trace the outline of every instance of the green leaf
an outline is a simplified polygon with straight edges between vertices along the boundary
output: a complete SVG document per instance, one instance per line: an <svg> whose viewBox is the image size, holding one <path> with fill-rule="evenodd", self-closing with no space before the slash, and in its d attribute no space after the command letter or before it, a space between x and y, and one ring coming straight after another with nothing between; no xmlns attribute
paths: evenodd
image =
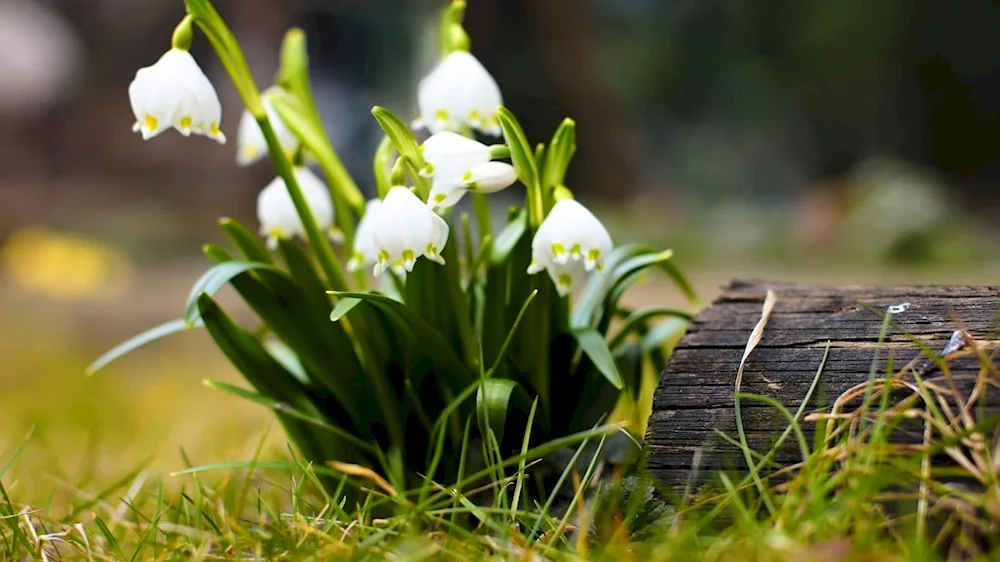
<svg viewBox="0 0 1000 562"><path fill-rule="evenodd" d="M295 352L281 340L270 338L263 342L264 347L274 359L278 361L288 372L294 376L304 384L310 384L310 378L301 360Z"/></svg>
<svg viewBox="0 0 1000 562"><path fill-rule="evenodd" d="M477 411L482 421L494 432L498 443L502 442L508 421L508 415L517 409L526 410L525 406L531 402L523 388L514 381L507 379L484 379L481 384L477 393L476 400Z"/></svg>
<svg viewBox="0 0 1000 562"><path fill-rule="evenodd" d="M319 419L323 417L310 400L308 390L296 377L291 374L258 342L254 336L236 324L207 293L200 293L195 302L208 331L219 348L250 384L262 394L276 401L286 403L292 408ZM301 422L279 413L279 418L293 439L307 457L322 461L346 452L345 443L339 439L330 439L329 435L317 436L313 427L303 427Z"/></svg>
<svg viewBox="0 0 1000 562"><path fill-rule="evenodd" d="M362 302L361 299L353 298L341 298L330 314L330 320L333 322L337 322L341 319L355 307Z"/></svg>
<svg viewBox="0 0 1000 562"><path fill-rule="evenodd" d="M525 211L521 210L502 230L492 245L489 261L493 264L500 264L506 261L511 252L524 235L527 229L527 216Z"/></svg>
<svg viewBox="0 0 1000 562"><path fill-rule="evenodd" d="M426 164L418 143L407 125L392 113L383 107L375 106L371 111L382 129L392 142L398 152L408 166L411 179L425 201L430 191L430 186L427 179L419 175L419 171Z"/></svg>
<svg viewBox="0 0 1000 562"><path fill-rule="evenodd" d="M273 333L292 349L301 360L313 382L328 390L338 401L340 410L347 413L351 422L362 432L364 419L359 413L371 404L365 373L354 347L354 342L341 325L330 323L328 317L331 306L324 292L307 292L303 286L280 269L270 267L255 270L253 275L237 275L232 280L233 287ZM348 423L345 419L337 422Z"/></svg>
<svg viewBox="0 0 1000 562"><path fill-rule="evenodd" d="M112 362L125 355L147 344L173 334L201 327L204 325L200 320L191 325L184 319L176 319L159 325L139 334L116 346L102 355L85 369L88 376L92 375Z"/></svg>
<svg viewBox="0 0 1000 562"><path fill-rule="evenodd" d="M362 215L365 205L364 197L350 178L333 148L320 124L314 124L306 105L292 95L286 93L268 96L270 103L282 121L301 142L303 147L314 156L322 169L329 185L336 216L336 224L344 233L346 244L350 245L353 240L356 221L352 214Z"/></svg>
<svg viewBox="0 0 1000 562"><path fill-rule="evenodd" d="M655 318L666 316L682 319L686 322L690 322L694 318L691 314L668 308L654 307L650 307L634 311L625 318L616 334L609 342L609 347L614 353L619 346L623 344L630 333L646 327L649 321Z"/></svg>
<svg viewBox="0 0 1000 562"><path fill-rule="evenodd" d="M380 198L385 196L391 187L390 176L390 171L394 163L395 156L397 152L392 140L389 136L384 136L375 153L373 160L373 172L376 183L376 193Z"/></svg>
<svg viewBox="0 0 1000 562"><path fill-rule="evenodd" d="M570 331L582 350L590 359L601 374L618 390L623 389L623 381L613 357L603 336L593 328L575 328Z"/></svg>
<svg viewBox="0 0 1000 562"><path fill-rule="evenodd" d="M330 300L326 293L329 288L324 280L319 276L310 257L304 249L293 241L286 239L278 239L278 249L281 254L289 275L302 290L317 309L323 310L331 306ZM263 282L268 280L262 277Z"/></svg>
<svg viewBox="0 0 1000 562"><path fill-rule="evenodd" d="M495 372L507 353L509 347L514 340L520 325L530 304L538 294L538 290L536 289L530 293L528 297L524 302L513 323L502 346L497 354L491 367L485 373L485 378L490 378Z"/></svg>
<svg viewBox="0 0 1000 562"><path fill-rule="evenodd" d="M557 129L547 150L544 155L542 186L545 190L549 191L564 183L565 175L571 160L576 151L575 121L567 117Z"/></svg>
<svg viewBox="0 0 1000 562"><path fill-rule="evenodd" d="M605 262L605 274L592 276L576 304L571 315L571 326L578 327L591 326L605 321L605 328L598 331L605 331L611 315L622 295L647 268L656 267L664 270L672 277L679 275L685 285L680 287L687 295L690 289L689 285L670 260L673 254L672 250L655 251L644 245L638 244L627 244L614 249Z"/></svg>
<svg viewBox="0 0 1000 562"><path fill-rule="evenodd" d="M438 366L460 374L467 373L467 369L455 353L452 347L448 346L441 337L423 318L416 314L406 305L381 294L372 292L351 292L329 291L329 293L341 299L357 299L365 302L382 311L405 329L409 333L413 334L414 341L419 341L420 353L429 357L435 357L439 359ZM470 376L465 376L461 384L467 384L473 380ZM424 347L427 343L432 347Z"/></svg>
<svg viewBox="0 0 1000 562"><path fill-rule="evenodd" d="M511 151L511 159L521 182L530 189L539 187L539 175L533 149L517 119L509 109L501 107L498 115L504 134L505 140Z"/></svg>
<svg viewBox="0 0 1000 562"><path fill-rule="evenodd" d="M510 148L512 161L519 179L527 187L527 205L530 225L537 227L544 218L545 208L540 177L533 149L524 132L514 115L506 107L499 107L498 116L507 144Z"/></svg>
<svg viewBox="0 0 1000 562"><path fill-rule="evenodd" d="M229 218L224 218L219 221L221 227L244 256L247 261L266 263L272 263L271 257L264 247L259 236L256 236L238 222Z"/></svg>
<svg viewBox="0 0 1000 562"><path fill-rule="evenodd" d="M258 392L241 388L231 384L215 380L207 379L202 382L208 387L269 408L277 412L285 414L328 431L349 442L354 446L369 453L374 453L374 448L371 444L364 441L338 427L332 425L322 419L310 416L293 408L286 403L277 401Z"/></svg>
<svg viewBox="0 0 1000 562"><path fill-rule="evenodd" d="M234 278L244 273L255 270L269 270L281 272L271 264L258 262L238 261L230 261L215 266L207 271L193 286L186 305L185 320L188 326L193 326L199 317L198 302L199 295L203 293L213 296Z"/></svg>
<svg viewBox="0 0 1000 562"><path fill-rule="evenodd" d="M669 342L675 341L681 338L690 322L681 318L670 318L650 328L648 332L642 337L640 344L640 348L643 353L649 353L660 348Z"/></svg>

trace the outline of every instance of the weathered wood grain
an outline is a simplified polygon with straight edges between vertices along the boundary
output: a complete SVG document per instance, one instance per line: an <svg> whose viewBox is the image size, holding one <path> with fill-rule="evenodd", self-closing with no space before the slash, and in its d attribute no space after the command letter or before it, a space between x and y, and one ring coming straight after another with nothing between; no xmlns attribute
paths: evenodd
<svg viewBox="0 0 1000 562"><path fill-rule="evenodd" d="M722 469L744 467L742 453L714 434L716 429L736 438L734 395L737 370L749 335L760 318L762 305L768 288L775 292L777 300L761 341L746 363L741 392L773 397L794 412L804 398L820 366L829 341L829 354L807 412L824 411L847 389L866 382L873 367L880 378L891 365L894 373L916 357L925 368L931 364L911 338L917 338L938 354L957 330L956 319L979 346L991 353L1000 334L1000 287L937 286L831 287L734 280L719 299L695 317L687 334L678 344L655 392L652 414L648 425L649 469L670 486L682 485L690 476L696 448L702 451L695 482ZM771 407L743 399L742 418L750 445L761 452L767 450L787 424ZM970 393L982 365L979 359L969 356L949 363L960 392ZM987 414L1000 414L1000 393L995 386L986 389L982 402ZM888 305L910 303L906 311L892 316L893 323L880 345L879 338ZM791 442L777 453L777 461L786 465L801 460L798 450ZM899 440L918 439L911 427L901 428ZM941 372L927 374L930 380L940 379Z"/></svg>

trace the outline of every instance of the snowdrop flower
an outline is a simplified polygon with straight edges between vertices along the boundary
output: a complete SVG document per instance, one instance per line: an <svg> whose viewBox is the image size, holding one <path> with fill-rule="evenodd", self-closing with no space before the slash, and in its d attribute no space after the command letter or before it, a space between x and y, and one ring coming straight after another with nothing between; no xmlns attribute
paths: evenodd
<svg viewBox="0 0 1000 562"><path fill-rule="evenodd" d="M396 185L389 190L375 216L373 232L374 248L377 252L373 275L377 276L390 267L398 274L411 271L417 259L422 256L443 265L444 261L440 254L447 241L449 230L448 224L420 200L410 189Z"/></svg>
<svg viewBox="0 0 1000 562"><path fill-rule="evenodd" d="M139 69L129 87L129 97L136 121L133 127L133 132L141 132L144 139L149 139L172 127L186 137L193 133L211 138L224 145L226 138L219 128L221 121L221 105L214 87L188 51L172 47L153 65Z"/></svg>
<svg viewBox="0 0 1000 562"><path fill-rule="evenodd" d="M442 131L431 136L420 146L426 164L420 172L421 176L433 178L432 188L427 201L434 208L445 209L455 205L465 194L462 183L462 177L473 167L490 161L490 150L485 144L450 131Z"/></svg>
<svg viewBox="0 0 1000 562"><path fill-rule="evenodd" d="M572 199L564 199L557 202L539 227L532 242L532 261L528 269L528 274L536 274L545 268L555 284L560 295L565 296L578 286L588 272L602 269L604 260L612 248L612 242L609 234L603 225L586 207Z"/></svg>
<svg viewBox="0 0 1000 562"><path fill-rule="evenodd" d="M239 123L237 135L237 154L236 159L237 165L244 167L256 163L268 154L268 147L260 127L250 110L244 109ZM274 86L262 92L262 103L269 121L281 146L288 154L292 154L299 149L299 140L285 124L278 115L269 99L270 96L277 95L284 91L279 87Z"/></svg>
<svg viewBox="0 0 1000 562"><path fill-rule="evenodd" d="M364 213L356 228L351 257L347 264L347 271L352 272L376 263L378 251L376 248L375 235L376 224L378 220L377 216L382 204L381 199L375 198L367 202Z"/></svg>
<svg viewBox="0 0 1000 562"><path fill-rule="evenodd" d="M457 204L467 191L475 191L485 193L492 193L511 185L516 178L513 167L508 164L500 162L492 162L489 146L451 131L441 131L431 136L420 146L426 164L420 172L421 176L433 178L432 188L428 198L428 205L437 210L444 210Z"/></svg>
<svg viewBox="0 0 1000 562"><path fill-rule="evenodd" d="M261 235L266 237L268 247L273 250L277 247L278 240L298 236L306 240L307 234L284 182L281 177L277 177L263 189L258 196L257 211ZM312 171L304 167L296 167L293 172L304 198L321 230L325 231L334 239L342 236L334 227L334 207L329 191L323 183Z"/></svg>
<svg viewBox="0 0 1000 562"><path fill-rule="evenodd" d="M418 105L420 116L412 125L416 129L426 127L432 134L445 130L455 131L466 126L488 135L500 136L502 132L496 109L503 103L500 90L495 80L475 56L466 51L455 51L445 57L418 85Z"/></svg>
<svg viewBox="0 0 1000 562"><path fill-rule="evenodd" d="M461 178L463 186L470 191L487 194L497 192L513 184L517 177L514 167L508 163L492 161L477 165L466 172Z"/></svg>

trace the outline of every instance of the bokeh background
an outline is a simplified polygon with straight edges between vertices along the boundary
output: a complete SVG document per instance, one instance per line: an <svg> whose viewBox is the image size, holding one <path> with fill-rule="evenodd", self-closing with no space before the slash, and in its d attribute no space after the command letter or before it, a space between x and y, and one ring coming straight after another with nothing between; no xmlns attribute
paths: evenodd
<svg viewBox="0 0 1000 562"><path fill-rule="evenodd" d="M470 0L466 20L475 53L501 84L506 104L518 115L532 141L546 140L563 116L577 119L580 149L567 182L607 223L616 240L644 241L676 249L678 262L708 300L729 277L765 277L783 280L884 283L995 283L1000 277L996 216L1000 192L1000 6L989 0ZM267 413L201 386L204 377L237 380L204 333L183 334L144 349L92 378L83 377L84 366L108 347L151 325L180 316L188 289L204 268L200 244L221 240L215 219L229 215L253 226L256 194L274 175L267 161L246 169L236 168L234 141L241 104L205 40L197 35L193 52L218 88L224 107L222 127L232 141L225 146L168 133L146 143L133 134L127 87L137 69L158 59L183 13L181 0L0 0L0 380L0 455L31 430L32 447L21 463L38 469L20 485L75 493L94 480L150 461L160 467L250 456L271 420ZM360 186L372 193L370 156L381 135L368 111L375 103L412 118L416 81L435 63L435 20L443 2L427 0L216 0L240 41L261 88L270 84L282 35L289 26L302 26L309 36L314 86L333 143ZM630 298L668 306L681 302L670 287L653 279L640 286Z"/></svg>

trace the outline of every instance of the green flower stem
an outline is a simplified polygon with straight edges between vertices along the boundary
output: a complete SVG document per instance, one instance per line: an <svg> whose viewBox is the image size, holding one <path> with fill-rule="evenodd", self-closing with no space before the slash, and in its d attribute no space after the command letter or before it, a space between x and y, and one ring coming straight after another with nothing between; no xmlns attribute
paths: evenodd
<svg viewBox="0 0 1000 562"><path fill-rule="evenodd" d="M503 144L499 144L495 145L489 145L489 152L491 159L509 159L511 155L510 146Z"/></svg>
<svg viewBox="0 0 1000 562"><path fill-rule="evenodd" d="M488 237L492 237L492 233L489 203L486 195L479 193L473 193L473 203L476 220L479 239L481 244L484 239Z"/></svg>
<svg viewBox="0 0 1000 562"><path fill-rule="evenodd" d="M193 17L194 21L206 36L213 47L250 113L257 119L266 116L263 104L259 93L244 57L233 35L221 17L208 0L185 0L188 15Z"/></svg>
<svg viewBox="0 0 1000 562"><path fill-rule="evenodd" d="M277 84L294 95L302 105L303 109L324 146L329 150L314 151L314 155L335 193L341 203L345 203L360 216L363 212L365 203L364 196L346 169L330 142L327 134L312 91L308 71L308 57L306 47L306 37L304 31L298 28L292 28L286 33L281 47L280 66L276 80ZM353 225L345 225L342 220L341 228L350 227L353 231Z"/></svg>
<svg viewBox="0 0 1000 562"><path fill-rule="evenodd" d="M329 240L317 223L310 209L294 176L292 165L282 148L266 115L256 118L266 141L272 161L279 175L284 181L290 196L306 231L309 242L315 252L326 277L333 290L346 291L349 287L340 266L335 257Z"/></svg>
<svg viewBox="0 0 1000 562"><path fill-rule="evenodd" d="M345 290L349 288L340 266L335 257L329 240L319 227L303 196L300 188L294 176L292 165L280 144L264 109L260 94L237 42L221 17L208 0L185 0L188 13L200 27L213 46L245 104L259 125L268 147L271 158L278 174L283 180L307 234L308 239L317 256L328 282L334 290Z"/></svg>

